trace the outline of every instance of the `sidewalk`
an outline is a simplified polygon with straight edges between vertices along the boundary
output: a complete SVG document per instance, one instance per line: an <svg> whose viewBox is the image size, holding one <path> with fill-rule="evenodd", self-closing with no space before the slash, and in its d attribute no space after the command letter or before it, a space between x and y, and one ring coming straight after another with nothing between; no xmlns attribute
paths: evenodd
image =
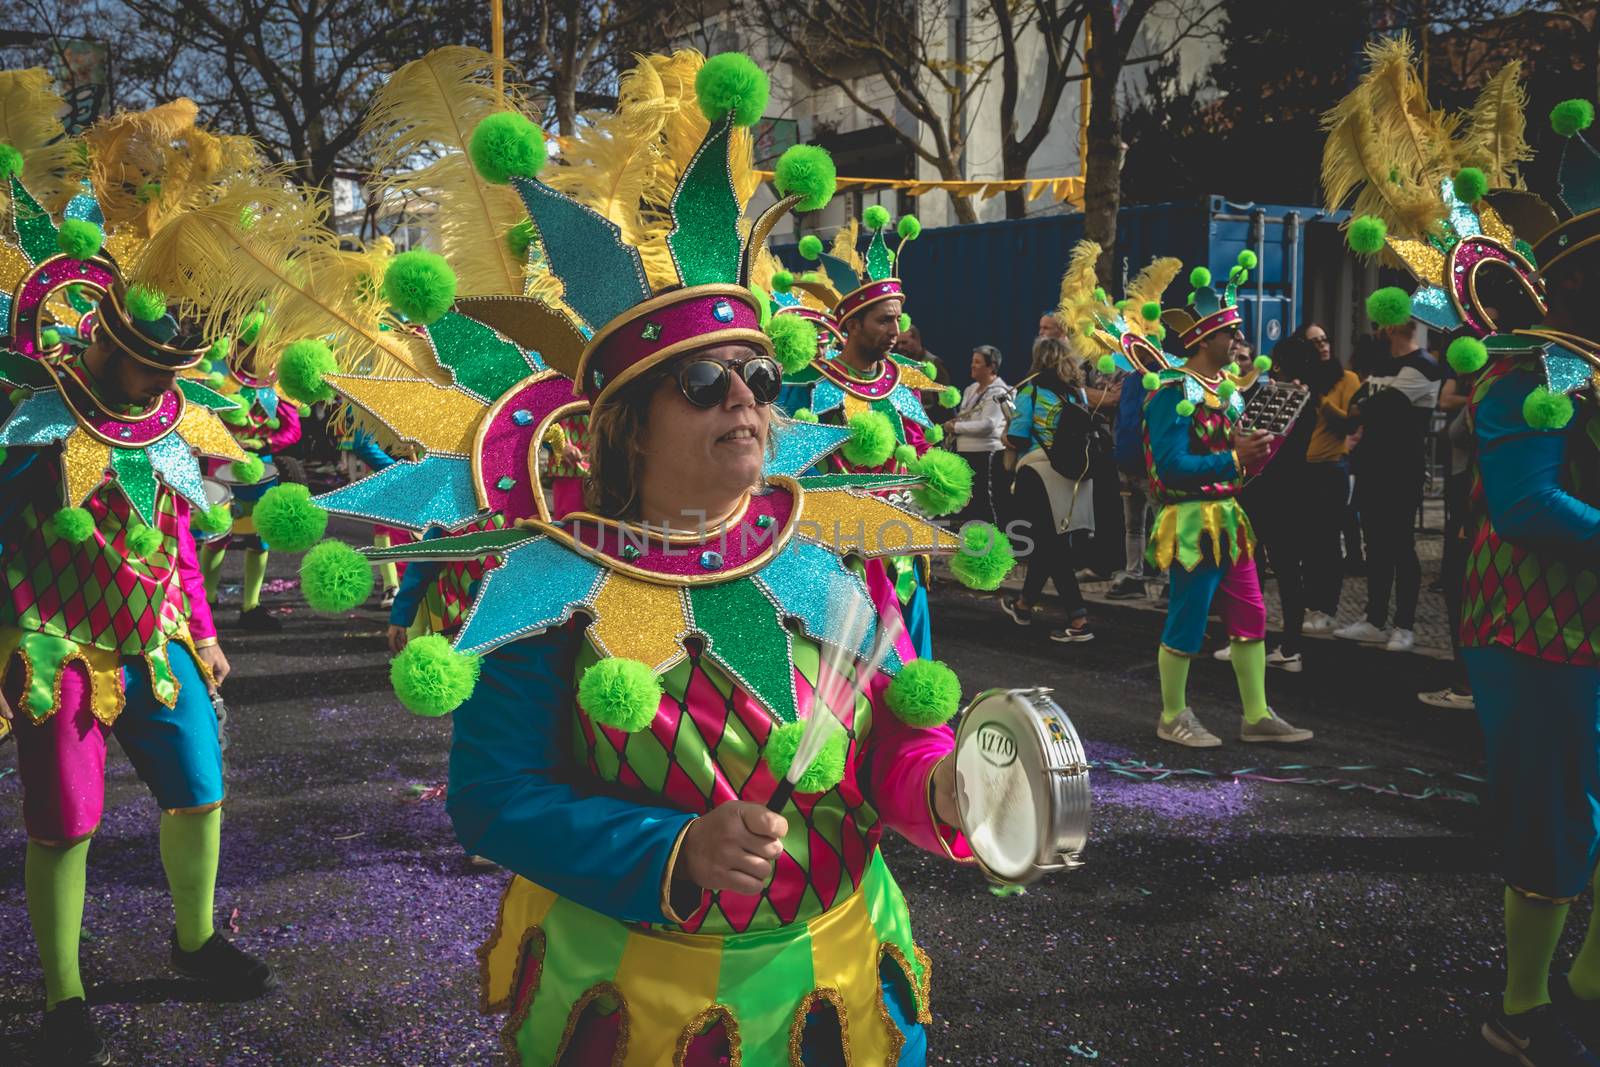
<svg viewBox="0 0 1600 1067"><path fill-rule="evenodd" d="M1443 595L1429 587L1439 579L1442 559L1443 504L1441 500L1429 499L1424 504L1424 530L1416 534L1416 546L1422 569L1421 588L1417 609L1414 653L1447 662L1452 656L1449 634L1452 623L1448 618ZM1165 613L1165 603L1155 600L1160 586L1154 582L1148 584L1149 595L1144 600L1108 600L1105 594L1112 584L1110 580L1080 580L1080 588L1091 605L1101 604L1160 613ZM1364 617L1366 601L1366 583L1364 575L1347 575L1343 581L1337 620L1340 626ZM1283 618L1276 578L1264 570L1262 577L1268 616L1269 643L1272 633L1282 633ZM1019 566L1001 588L1014 593L1021 589L1023 566ZM1306 640L1338 640L1328 635L1306 634ZM953 576L942 574L947 580L954 581ZM1052 591L1045 596L1053 599Z"/></svg>

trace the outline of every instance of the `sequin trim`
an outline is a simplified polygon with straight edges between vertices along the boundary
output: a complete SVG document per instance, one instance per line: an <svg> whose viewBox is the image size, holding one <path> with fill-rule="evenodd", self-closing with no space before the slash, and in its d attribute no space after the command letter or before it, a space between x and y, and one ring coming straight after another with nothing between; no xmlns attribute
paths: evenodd
<svg viewBox="0 0 1600 1067"><path fill-rule="evenodd" d="M742 1041L737 1022L730 1009L721 1004L714 1004L700 1011L682 1030L677 1041L673 1062L674 1067L685 1067L689 1045L694 1038L707 1029L713 1019L720 1019L728 1042L730 1067L742 1067Z"/></svg>
<svg viewBox="0 0 1600 1067"><path fill-rule="evenodd" d="M842 995L834 987L819 987L804 997L796 1009L791 1023L790 1038L790 1067L805 1067L801 1052L807 1017L812 1007L820 1000L825 1000L833 1006L839 1023L841 1047L846 1067L853 1067L854 1063L849 1037L849 1021Z"/></svg>
<svg viewBox="0 0 1600 1067"><path fill-rule="evenodd" d="M576 1026L587 1006L603 994L617 1000L617 1011L620 1015L617 1039L610 1062L610 1067L623 1067L629 1036L629 1019L627 1003L619 987L611 981L602 981L588 988L574 1003L571 1009L553 1060L557 1064L561 1063L575 1032ZM535 991L530 991L530 1004Z"/></svg>

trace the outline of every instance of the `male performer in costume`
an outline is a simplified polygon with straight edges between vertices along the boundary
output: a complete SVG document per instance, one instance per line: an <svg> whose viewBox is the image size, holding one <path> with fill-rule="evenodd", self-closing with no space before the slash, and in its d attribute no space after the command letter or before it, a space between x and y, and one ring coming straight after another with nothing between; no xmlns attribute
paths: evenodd
<svg viewBox="0 0 1600 1067"><path fill-rule="evenodd" d="M1265 607L1253 558L1253 534L1237 497L1248 472L1259 469L1269 458L1270 435L1244 432L1236 423L1245 406L1239 391L1271 363L1265 360L1246 375L1230 362L1229 351L1240 321L1235 288L1255 262L1252 252L1242 252L1222 293L1211 287L1211 272L1202 266L1191 273L1190 309L1167 309L1161 319L1177 336L1188 358L1180 369L1161 372L1144 405L1145 449L1152 498L1159 506L1148 549L1149 560L1171 573L1170 600L1158 656L1163 706L1156 732L1161 739L1190 747L1216 747L1222 742L1201 723L1187 704L1186 685L1191 659L1203 649L1208 614L1215 602L1230 637L1231 659L1243 705L1240 739L1247 742L1301 742L1312 738L1312 731L1291 726L1268 707L1265 691Z"/></svg>
<svg viewBox="0 0 1600 1067"><path fill-rule="evenodd" d="M1526 1065L1600 1064L1600 1018L1600 923L1594 915L1569 973L1550 979L1551 964L1572 902L1594 881L1600 846L1600 403L1600 155L1577 132L1593 120L1593 106L1575 99L1556 107L1551 121L1569 140L1559 170L1559 203L1571 217L1561 221L1550 207L1528 193L1491 194L1489 199L1531 249L1543 283L1548 310L1539 326L1492 336L1474 350L1457 342L1449 355L1459 370L1486 365L1471 398L1480 469L1472 507L1479 520L1464 588L1461 642L1486 743L1490 795L1502 849L1507 971L1505 993L1481 1029L1487 1042Z"/></svg>

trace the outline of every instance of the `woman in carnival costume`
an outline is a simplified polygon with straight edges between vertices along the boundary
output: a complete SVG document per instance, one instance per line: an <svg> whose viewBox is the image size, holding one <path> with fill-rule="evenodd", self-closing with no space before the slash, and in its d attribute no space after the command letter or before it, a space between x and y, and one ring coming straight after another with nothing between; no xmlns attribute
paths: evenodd
<svg viewBox="0 0 1600 1067"><path fill-rule="evenodd" d="M746 56L649 56L624 80L617 117L631 138L601 167L545 167L542 137L514 111L478 121L468 150L483 174L516 190L533 222L543 279L560 298L507 297L468 308L555 367L551 390L504 404L479 435L521 434L520 463L494 476L538 483L528 447L576 401L591 411L589 511L369 555L503 561L483 577L454 651L419 639L395 660L392 676L401 700L424 714L456 710L448 807L464 846L516 871L484 955L485 1005L508 1013L507 1050L524 1064L924 1063L929 964L912 941L904 901L876 848L885 824L940 855L967 856L954 820L950 718L961 699L955 676L897 640L883 670L866 675L861 663L880 626L898 626L897 602L877 560L900 552L957 552L961 540L866 489L924 488L908 474L808 474L851 438L849 430L775 417L781 363L817 346L809 329L780 340L761 328L765 300L749 289L754 252L783 210L826 202L833 188L790 157L776 166L782 200L741 236L740 215L754 185L747 127L761 116L767 79ZM765 807L793 759L818 687L834 692L829 614L853 603L874 620L866 638L844 650L854 696L833 699L845 723L776 814ZM989 527L952 564L973 585L994 588L1010 565L1009 546ZM633 159L646 161L627 199L603 196Z"/></svg>
<svg viewBox="0 0 1600 1067"><path fill-rule="evenodd" d="M127 283L118 262L129 263L133 278L150 277L146 251L176 218L211 201L235 170L255 163L249 146L193 128L194 105L185 101L105 120L78 139L66 138L55 116L63 109L45 71L0 72L0 125L17 140L0 146L0 169L11 205L0 260L9 264L0 292L8 330L0 370L9 392L0 426L0 557L6 594L0 605L0 714L15 727L27 833L26 900L44 973L47 1000L41 1050L50 1064L104 1064L111 1058L87 1010L78 959L89 841L101 820L108 733L113 733L160 805L160 851L175 910L170 960L177 971L229 996L254 996L274 988L272 971L216 933L212 915L224 791L219 728L210 693L229 673L213 627L189 525L191 511L208 507L196 453L222 461L246 460L217 413L236 410L234 401L179 374L197 364L210 346L153 283ZM78 191L75 175L86 158L91 181ZM62 206L59 221L43 205Z"/></svg>
<svg viewBox="0 0 1600 1067"><path fill-rule="evenodd" d="M1148 392L1143 407L1145 453L1152 500L1158 505L1146 558L1170 574L1169 606L1157 657L1163 705L1156 732L1160 739L1191 747L1217 747L1222 741L1201 723L1187 703L1187 678L1191 661L1203 648L1208 615L1215 605L1229 633L1230 657L1242 701L1240 740L1248 742L1301 742L1311 739L1312 731L1293 727L1273 712L1266 700L1265 606L1254 561L1254 538L1238 496L1246 478L1270 459L1270 436L1243 431L1237 424L1245 405L1240 393L1270 368L1270 360L1259 356L1247 371L1230 362L1229 352L1238 329L1237 287L1256 265L1254 253L1242 251L1221 290L1212 287L1210 270L1198 266L1188 277L1193 289L1184 308L1161 309L1148 303L1139 312L1148 322L1158 316L1188 356L1143 376Z"/></svg>
<svg viewBox="0 0 1600 1067"><path fill-rule="evenodd" d="M1600 1064L1600 931L1595 918L1567 974L1549 974L1571 904L1595 880L1600 841L1600 570L1600 251L1600 154L1578 133L1594 120L1588 101L1568 100L1552 110L1551 126L1566 138L1553 203L1519 190L1518 166L1527 159L1519 65L1509 64L1488 81L1477 105L1459 120L1430 108L1406 39L1371 45L1372 72L1334 112L1323 168L1326 198L1341 205L1354 190L1357 215L1346 231L1352 249L1399 260L1419 282L1416 291L1379 290L1368 307L1380 324L1415 317L1434 328L1460 332L1446 352L1455 371L1478 376L1471 399L1478 465L1470 505L1475 530L1462 597L1461 645L1485 739L1491 811L1502 855L1506 987L1480 1028L1488 1044L1529 1067ZM1350 151L1357 137L1374 150L1363 157ZM1391 173L1414 193L1404 200Z"/></svg>
<svg viewBox="0 0 1600 1067"><path fill-rule="evenodd" d="M920 394L935 390L946 408L960 404L960 392L935 382L931 367L893 352L900 331L909 325L904 284L894 274L908 242L918 237L922 228L915 216L903 216L895 229L900 243L891 251L885 236L891 217L881 205L872 205L861 219L871 236L864 258L856 249L859 230L855 221L840 230L828 252L815 234L800 239L799 254L823 268L796 277L785 271L775 274L771 285L779 298L797 291L804 295L791 311L818 323L827 343L818 359L785 368L785 393L780 403L797 418L847 426L852 433L846 446L830 460L830 469L859 473L912 473L923 478L929 499L917 506L934 517L960 512L970 499L974 478L970 465L956 453L934 449L943 439L943 430L929 419ZM897 588L919 656L931 656L931 620L927 604L927 556L890 560L886 567ZM826 307L821 316L809 308Z"/></svg>
<svg viewBox="0 0 1600 1067"><path fill-rule="evenodd" d="M267 567L269 544L258 534L252 513L261 497L279 483L274 455L298 442L302 433L298 405L281 395L276 385L277 371L263 357L256 344L267 314L259 309L248 316L235 338L220 338L195 369L214 388L237 401L238 408L223 415L240 446L251 454L241 463L226 465L225 478L232 483L232 520L227 534L209 539L201 550L201 567L206 576L208 597L215 603L226 551L235 541L244 551L244 576L240 606L240 625L247 630L278 631L282 625L259 602ZM214 478L224 476L224 464L210 462L207 473ZM202 529L210 517L198 520Z"/></svg>

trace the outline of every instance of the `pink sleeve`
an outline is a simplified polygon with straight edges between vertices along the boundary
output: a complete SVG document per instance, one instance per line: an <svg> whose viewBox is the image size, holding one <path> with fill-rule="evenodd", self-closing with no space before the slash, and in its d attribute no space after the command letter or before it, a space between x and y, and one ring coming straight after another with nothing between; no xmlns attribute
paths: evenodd
<svg viewBox="0 0 1600 1067"><path fill-rule="evenodd" d="M889 679L880 673L872 685L873 716L867 756L873 801L883 822L919 847L964 862L971 862L971 850L960 831L938 820L931 799L930 778L936 765L954 751L954 731L948 726L922 728L906 725L889 709L883 698ZM897 596L881 560L868 561L864 572L868 588L881 617L900 611ZM915 651L903 628L897 650L904 662L915 658Z"/></svg>
<svg viewBox="0 0 1600 1067"><path fill-rule="evenodd" d="M277 407L279 426L276 430L270 431L267 438L269 451L276 452L297 443L301 436L301 424L298 411L291 400L281 399Z"/></svg>
<svg viewBox="0 0 1600 1067"><path fill-rule="evenodd" d="M180 580L189 603L190 613L188 624L190 636L198 642L216 638L217 634L209 605L203 576L200 569L197 550L190 527L190 504L179 496L176 501L178 523L178 567Z"/></svg>
<svg viewBox="0 0 1600 1067"><path fill-rule="evenodd" d="M907 442L912 445L919 457L927 452L932 446L926 439L926 432L923 426L911 419L903 419L903 427Z"/></svg>

